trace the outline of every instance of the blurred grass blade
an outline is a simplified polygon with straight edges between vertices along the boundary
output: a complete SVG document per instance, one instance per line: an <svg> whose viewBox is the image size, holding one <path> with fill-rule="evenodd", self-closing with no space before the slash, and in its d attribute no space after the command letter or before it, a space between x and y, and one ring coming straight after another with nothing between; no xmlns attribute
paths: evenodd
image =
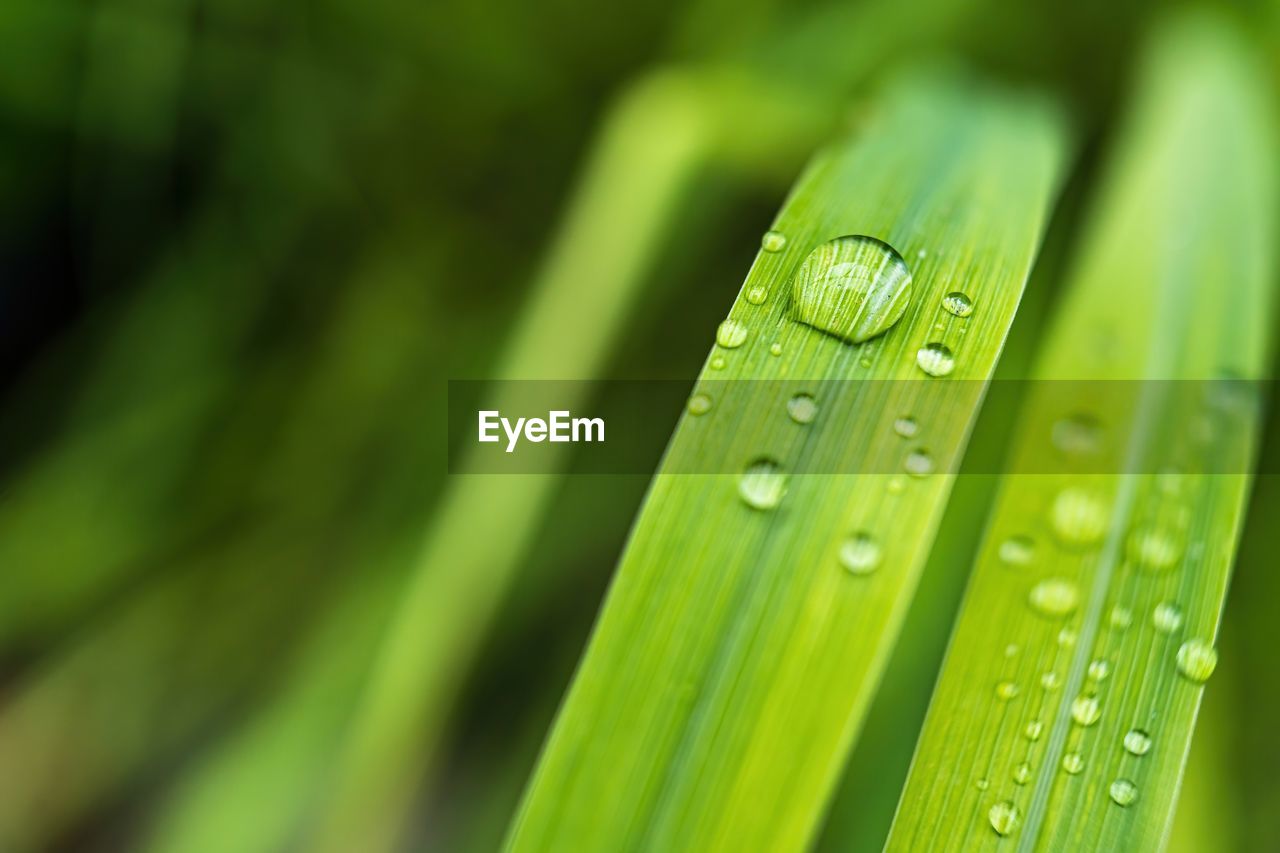
<svg viewBox="0 0 1280 853"><path fill-rule="evenodd" d="M996 849L1007 835L1022 849L1155 850L1165 844L1205 679L1217 658L1213 646L1248 488L1258 424L1257 400L1230 378L1257 379L1266 367L1275 281L1269 245L1275 228L1274 142L1268 93L1248 45L1215 20L1195 17L1161 30L1141 78L1140 93L1078 264L1035 371L1041 381L1022 421L1014 459L1054 452L1053 425L1084 423L1124 459L1108 473L1079 473L1090 449L1057 442L1057 451L1082 463L1059 474L1009 476L998 498L890 837L888 849ZM1120 416L1095 398L1102 381L1126 380L1110 386L1135 389L1132 412Z"/></svg>
<svg viewBox="0 0 1280 853"><path fill-rule="evenodd" d="M904 78L884 92L863 135L816 159L775 221L781 238L767 238L699 384L710 405L693 407L673 436L664 465L700 452L743 470L757 458L752 475L658 473L637 521L595 633L536 771L509 840L514 849L707 849L721 845L784 850L807 842L879 676L950 486L950 476L819 474L794 477L784 497L780 470L851 471L889 446L958 453L978 400L974 396L956 429L932 430L916 390L936 382L962 396L965 384L927 377L916 364L918 349L942 340L955 351L954 379L989 378L1017 305L1052 199L1064 153L1062 127L1045 103L993 91L948 69ZM791 320L790 276L815 247L846 234L880 238L910 260L914 281L905 314L887 333L856 346ZM776 383L731 380L896 379L843 386L842 402L817 398L818 416L790 420ZM878 568L866 577L841 569L837 554L846 535L860 527L873 532ZM940 300L951 290L965 290L981 308L968 322L944 313ZM917 439L905 445L890 429L894 418L910 412L921 424ZM836 325L855 319L838 313L826 319Z"/></svg>

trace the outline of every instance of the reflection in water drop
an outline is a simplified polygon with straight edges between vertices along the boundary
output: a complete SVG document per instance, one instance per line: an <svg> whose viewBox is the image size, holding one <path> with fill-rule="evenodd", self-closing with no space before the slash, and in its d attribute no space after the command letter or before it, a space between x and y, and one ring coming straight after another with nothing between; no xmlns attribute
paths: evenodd
<svg viewBox="0 0 1280 853"><path fill-rule="evenodd" d="M787 478L776 461L762 457L751 463L740 477L739 484L739 495L748 506L761 510L770 510L778 506L787 491Z"/></svg>
<svg viewBox="0 0 1280 853"><path fill-rule="evenodd" d="M905 311L912 294L912 276L904 260L892 247L882 241L863 236L845 236L819 245L804 260L793 279L793 303L797 320L848 342L860 343L882 334L898 322Z"/></svg>
<svg viewBox="0 0 1280 853"><path fill-rule="evenodd" d="M917 351L916 360L920 369L930 376L939 377L945 377L952 373L955 367L955 359L951 350L945 345L939 342L932 342L924 345Z"/></svg>

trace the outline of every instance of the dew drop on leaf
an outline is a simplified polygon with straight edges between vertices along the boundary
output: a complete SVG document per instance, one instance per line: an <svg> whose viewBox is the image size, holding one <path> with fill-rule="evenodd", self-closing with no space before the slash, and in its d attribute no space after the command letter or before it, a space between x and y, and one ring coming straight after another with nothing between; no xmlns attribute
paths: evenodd
<svg viewBox="0 0 1280 853"><path fill-rule="evenodd" d="M943 306L949 313L962 318L970 316L973 311L973 304L971 299L965 294L959 291L953 291L945 295L942 301Z"/></svg>
<svg viewBox="0 0 1280 853"><path fill-rule="evenodd" d="M882 334L898 322L907 308L912 292L912 275L905 261L897 251L882 241L867 236L844 236L819 245L803 261L793 279L793 306L799 321L848 342L861 343Z"/></svg>
<svg viewBox="0 0 1280 853"><path fill-rule="evenodd" d="M1011 801L1001 801L992 806L987 813L990 824L997 834L1001 836L1007 836L1015 832L1021 822L1021 814L1019 810Z"/></svg>
<svg viewBox="0 0 1280 853"><path fill-rule="evenodd" d="M770 230L763 235L761 241L761 247L765 252L775 253L780 251L785 247L787 240L784 234L775 230Z"/></svg>
<svg viewBox="0 0 1280 853"><path fill-rule="evenodd" d="M859 532L846 539L840 547L839 558L842 566L852 574L863 575L872 573L879 565L881 558L881 550L879 544L868 534L864 532Z"/></svg>
<svg viewBox="0 0 1280 853"><path fill-rule="evenodd" d="M1196 638L1183 643L1178 650L1176 657L1177 666L1180 673L1189 680L1199 683L1203 683L1211 676L1217 665L1218 653L1212 645L1200 639Z"/></svg>
<svg viewBox="0 0 1280 853"><path fill-rule="evenodd" d="M745 341L748 335L748 328L742 323L733 319L727 319L719 325L716 335L716 343L723 348L732 349L741 346Z"/></svg>
<svg viewBox="0 0 1280 853"><path fill-rule="evenodd" d="M816 416L818 407L814 397L808 394L801 393L794 396L787 402L787 412L792 420L800 424L810 424Z"/></svg>
<svg viewBox="0 0 1280 853"><path fill-rule="evenodd" d="M761 458L751 463L740 477L739 484L739 495L748 506L761 510L770 510L778 506L787 491L787 476L773 459Z"/></svg>
<svg viewBox="0 0 1280 853"><path fill-rule="evenodd" d="M917 364L922 371L931 376L938 377L944 377L950 375L955 369L955 358L950 348L939 342L932 342L924 345L917 351L916 358Z"/></svg>

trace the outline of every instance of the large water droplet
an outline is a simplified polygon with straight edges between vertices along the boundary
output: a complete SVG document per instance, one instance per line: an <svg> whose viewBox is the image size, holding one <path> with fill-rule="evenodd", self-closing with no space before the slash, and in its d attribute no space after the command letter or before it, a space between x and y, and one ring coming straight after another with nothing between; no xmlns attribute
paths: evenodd
<svg viewBox="0 0 1280 853"><path fill-rule="evenodd" d="M1091 726L1097 722L1101 715L1101 707L1098 697L1090 695L1082 695L1073 700L1071 708L1071 715L1074 722L1081 726Z"/></svg>
<svg viewBox="0 0 1280 853"><path fill-rule="evenodd" d="M1072 775L1080 774L1084 767L1084 761L1082 756L1076 752L1072 752L1064 755L1062 761L1062 766L1064 771Z"/></svg>
<svg viewBox="0 0 1280 853"><path fill-rule="evenodd" d="M1212 674L1216 667L1218 656L1216 649L1206 641L1196 638L1183 643L1177 652L1176 659L1178 669L1181 674L1190 680L1199 683L1206 681Z"/></svg>
<svg viewBox="0 0 1280 853"><path fill-rule="evenodd" d="M1069 614L1076 609L1079 597L1076 585L1071 581L1061 578L1049 578L1036 584L1030 592L1028 601L1036 611L1051 617L1061 617Z"/></svg>
<svg viewBox="0 0 1280 853"><path fill-rule="evenodd" d="M944 296L942 302L944 308L950 313L958 317L967 317L971 315L973 311L973 304L971 299L965 294L959 291L953 291Z"/></svg>
<svg viewBox="0 0 1280 853"><path fill-rule="evenodd" d="M912 294L911 273L902 257L886 243L866 236L845 236L819 245L804 259L793 280L793 295L797 320L849 342L861 343L885 332L903 316Z"/></svg>
<svg viewBox="0 0 1280 853"><path fill-rule="evenodd" d="M1087 546L1098 542L1107 530L1109 510L1106 501L1097 493L1086 489L1073 487L1062 490L1056 497L1051 508L1051 523L1056 536L1065 546Z"/></svg>
<svg viewBox="0 0 1280 853"><path fill-rule="evenodd" d="M1008 565L1021 567L1030 564L1034 556L1034 543L1029 537L1018 535L1004 540L999 547L998 554L1001 561Z"/></svg>
<svg viewBox="0 0 1280 853"><path fill-rule="evenodd" d="M924 345L917 351L916 358L917 364L922 371L931 376L938 377L944 377L952 373L955 367L955 358L951 350L945 345L939 342L932 342Z"/></svg>
<svg viewBox="0 0 1280 853"><path fill-rule="evenodd" d="M1142 729L1134 728L1129 731L1123 738L1123 745L1125 750L1129 753L1136 756L1143 756L1149 751L1152 742L1149 734Z"/></svg>
<svg viewBox="0 0 1280 853"><path fill-rule="evenodd" d="M1137 787L1132 781L1125 779L1117 779L1111 785L1109 790L1110 798L1118 805L1125 807L1129 806L1137 799L1138 791Z"/></svg>
<svg viewBox="0 0 1280 853"><path fill-rule="evenodd" d="M778 231L769 230L762 236L761 247L765 252L775 253L781 251L785 246L787 241L785 235Z"/></svg>
<svg viewBox="0 0 1280 853"><path fill-rule="evenodd" d="M1001 801L992 806L988 813L989 822L996 833L1003 837L1012 834L1020 826L1021 814L1016 805L1008 801Z"/></svg>
<svg viewBox="0 0 1280 853"><path fill-rule="evenodd" d="M1172 634L1180 629L1183 621L1182 609L1174 602L1161 602L1152 611L1152 625L1158 632L1165 634Z"/></svg>
<svg viewBox="0 0 1280 853"><path fill-rule="evenodd" d="M716 343L723 348L732 349L741 346L745 341L748 335L748 328L742 323L733 319L727 319L719 325L716 335Z"/></svg>
<svg viewBox="0 0 1280 853"><path fill-rule="evenodd" d="M872 573L878 567L881 557L881 549L877 542L868 534L864 532L859 532L848 538L842 543L839 553L840 562L848 571L854 574L863 575Z"/></svg>
<svg viewBox="0 0 1280 853"><path fill-rule="evenodd" d="M775 461L762 457L751 463L741 476L739 483L739 493L744 502L753 508L761 510L769 510L778 506L787 491L787 477Z"/></svg>
<svg viewBox="0 0 1280 853"><path fill-rule="evenodd" d="M687 407L690 414L697 415L701 415L709 411L712 405L711 399L707 394L699 393L692 396L688 401Z"/></svg>
<svg viewBox="0 0 1280 853"><path fill-rule="evenodd" d="M787 402L787 411L792 420L800 424L810 424L816 416L818 409L815 399L809 394L800 393L794 396Z"/></svg>

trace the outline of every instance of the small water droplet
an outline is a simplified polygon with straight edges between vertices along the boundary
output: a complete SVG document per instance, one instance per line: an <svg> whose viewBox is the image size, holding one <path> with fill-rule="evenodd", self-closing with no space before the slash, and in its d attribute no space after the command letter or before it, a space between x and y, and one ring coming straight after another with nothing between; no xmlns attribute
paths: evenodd
<svg viewBox="0 0 1280 853"><path fill-rule="evenodd" d="M778 231L770 230L765 233L762 237L761 244L762 249L767 252L774 253L781 251L786 245L787 240L784 234Z"/></svg>
<svg viewBox="0 0 1280 853"><path fill-rule="evenodd" d="M1087 673L1089 678L1093 681L1098 682L1106 681L1110 674L1110 666L1107 660L1101 659L1096 659L1090 663Z"/></svg>
<svg viewBox="0 0 1280 853"><path fill-rule="evenodd" d="M861 367L866 368L871 368L873 361L868 357L863 357L859 363Z"/></svg>
<svg viewBox="0 0 1280 853"><path fill-rule="evenodd" d="M880 563L881 557L881 549L877 542L868 534L864 532L859 532L848 538L842 543L839 553L839 559L844 568L853 574L864 575L872 573Z"/></svg>
<svg viewBox="0 0 1280 853"><path fill-rule="evenodd" d="M1020 647L1016 644L1008 644L1005 648L1004 653L1006 657L1011 658L1016 656L1020 651Z"/></svg>
<svg viewBox="0 0 1280 853"><path fill-rule="evenodd" d="M688 411L694 415L700 415L705 413L710 410L712 403L711 398L705 394L699 393L692 396L688 402Z"/></svg>
<svg viewBox="0 0 1280 853"><path fill-rule="evenodd" d="M1175 603L1166 601L1156 605L1152 612L1152 624L1157 631L1163 634L1172 634L1180 629L1183 621L1182 609Z"/></svg>
<svg viewBox="0 0 1280 853"><path fill-rule="evenodd" d="M1073 487L1062 490L1055 498L1051 510L1051 524L1058 539L1066 546L1087 546L1098 542L1106 531L1109 518L1109 509L1106 502L1099 494L1086 489Z"/></svg>
<svg viewBox="0 0 1280 853"><path fill-rule="evenodd" d="M1061 578L1049 578L1038 583L1031 589L1028 600L1032 607L1041 614L1052 617L1060 617L1070 614L1076 609L1079 597L1076 585L1071 581Z"/></svg>
<svg viewBox="0 0 1280 853"><path fill-rule="evenodd" d="M1017 684L1009 681L1005 681L998 684L996 688L996 697L1003 701L1008 701L1014 698L1018 695L1019 691Z"/></svg>
<svg viewBox="0 0 1280 853"><path fill-rule="evenodd" d="M943 306L949 313L962 318L970 316L973 311L973 304L970 298L962 292L957 291L953 291L944 296L942 302Z"/></svg>
<svg viewBox="0 0 1280 853"><path fill-rule="evenodd" d="M1021 817L1020 811L1012 802L1002 801L995 804L989 809L988 816L991 825L997 834L1003 837L1011 834L1016 831L1020 823Z"/></svg>
<svg viewBox="0 0 1280 853"><path fill-rule="evenodd" d="M1032 720L1027 723L1024 729L1024 736L1029 740L1036 741L1041 737L1043 730L1043 723L1038 720Z"/></svg>
<svg viewBox="0 0 1280 853"><path fill-rule="evenodd" d="M771 355L776 356L780 356L783 350L782 345L777 342L770 345L769 351Z"/></svg>
<svg viewBox="0 0 1280 853"><path fill-rule="evenodd" d="M710 361L709 366L714 370L722 370L726 365L726 360L720 356L715 356Z"/></svg>
<svg viewBox="0 0 1280 853"><path fill-rule="evenodd" d="M918 431L918 424L914 418L907 416L897 418L894 422L893 427L894 432L899 436L905 438L910 438L916 435Z"/></svg>
<svg viewBox="0 0 1280 853"><path fill-rule="evenodd" d="M746 296L747 301L755 305L761 305L768 299L768 293L767 289L761 286L754 286L747 291Z"/></svg>
<svg viewBox="0 0 1280 853"><path fill-rule="evenodd" d="M741 476L739 482L739 493L744 502L753 508L761 510L769 510L778 506L787 491L787 477L776 462L770 459L762 458L752 462Z"/></svg>
<svg viewBox="0 0 1280 853"><path fill-rule="evenodd" d="M1118 631L1123 631L1130 627L1132 620L1132 613L1130 609L1122 605L1115 605L1110 612L1109 623L1112 628Z"/></svg>
<svg viewBox="0 0 1280 853"><path fill-rule="evenodd" d="M909 453L904 460L904 469L909 475L919 478L928 476L934 470L934 462L928 451L921 449Z"/></svg>
<svg viewBox="0 0 1280 853"><path fill-rule="evenodd" d="M1143 756L1148 752L1151 746L1151 736L1145 731L1138 728L1133 728L1123 737L1123 745L1125 750L1129 753L1136 756Z"/></svg>
<svg viewBox="0 0 1280 853"><path fill-rule="evenodd" d="M1127 554L1139 569L1154 573L1166 571L1175 565L1183 554L1182 537L1172 530L1162 526L1155 525L1140 527L1132 532L1127 541Z"/></svg>
<svg viewBox="0 0 1280 853"><path fill-rule="evenodd" d="M916 360L920 369L930 376L943 377L950 375L955 367L955 359L951 350L945 345L939 342L932 342L924 345L917 351Z"/></svg>
<svg viewBox="0 0 1280 853"><path fill-rule="evenodd" d="M1124 808L1130 805L1136 800L1138 793L1137 787L1132 781L1125 779L1118 779L1111 783L1109 791L1111 800Z"/></svg>
<svg viewBox="0 0 1280 853"><path fill-rule="evenodd" d="M927 250L923 249L919 249L917 253L917 258L924 259L927 255Z"/></svg>
<svg viewBox="0 0 1280 853"><path fill-rule="evenodd" d="M793 279L793 305L799 321L849 342L860 343L884 333L902 318L912 294L912 276L906 262L891 246L879 240L864 236L845 236L819 245L803 261Z"/></svg>
<svg viewBox="0 0 1280 853"><path fill-rule="evenodd" d="M1060 679L1057 673L1051 671L1044 673L1041 677L1040 682L1043 688L1047 691L1055 691L1060 685Z"/></svg>
<svg viewBox="0 0 1280 853"><path fill-rule="evenodd" d="M1028 762L1022 762L1015 767L1012 774L1014 782L1019 785L1025 785L1031 780L1032 774L1032 768Z"/></svg>
<svg viewBox="0 0 1280 853"><path fill-rule="evenodd" d="M741 346L745 341L748 335L748 328L742 323L733 319L726 319L719 325L716 335L716 343L723 348L732 349Z"/></svg>
<svg viewBox="0 0 1280 853"><path fill-rule="evenodd" d="M1078 753L1072 752L1064 755L1062 761L1063 770L1069 774L1076 775L1080 773L1084 768L1084 762L1083 757Z"/></svg>
<svg viewBox="0 0 1280 853"><path fill-rule="evenodd" d="M1177 666L1180 673L1189 680L1199 683L1205 682L1212 674L1216 667L1218 659L1218 654L1215 648L1203 640L1196 638L1184 642L1178 650L1176 657Z"/></svg>
<svg viewBox="0 0 1280 853"><path fill-rule="evenodd" d="M1071 715L1074 722L1078 725L1086 727L1095 724L1101 716L1101 709L1100 702L1097 696L1089 695L1081 695L1072 701Z"/></svg>
<svg viewBox="0 0 1280 853"><path fill-rule="evenodd" d="M990 784L989 780L985 778L980 778L975 781L975 786L978 790L983 791L987 790Z"/></svg>
<svg viewBox="0 0 1280 853"><path fill-rule="evenodd" d="M1008 538L1001 543L998 552L999 557L1005 564L1013 566L1025 566L1031 563L1035 554L1034 543L1028 536L1017 535Z"/></svg>
<svg viewBox="0 0 1280 853"><path fill-rule="evenodd" d="M1061 452L1071 455L1086 455L1096 453L1101 445L1102 428L1098 421L1088 414L1077 413L1062 418L1053 425L1051 432L1052 443Z"/></svg>
<svg viewBox="0 0 1280 853"><path fill-rule="evenodd" d="M1072 627L1064 627L1057 633L1057 642L1060 647L1070 648L1075 645L1077 638L1077 633Z"/></svg>
<svg viewBox="0 0 1280 853"><path fill-rule="evenodd" d="M800 424L810 424L816 416L818 409L817 403L811 395L802 393L794 396L787 402L787 411L792 420Z"/></svg>

